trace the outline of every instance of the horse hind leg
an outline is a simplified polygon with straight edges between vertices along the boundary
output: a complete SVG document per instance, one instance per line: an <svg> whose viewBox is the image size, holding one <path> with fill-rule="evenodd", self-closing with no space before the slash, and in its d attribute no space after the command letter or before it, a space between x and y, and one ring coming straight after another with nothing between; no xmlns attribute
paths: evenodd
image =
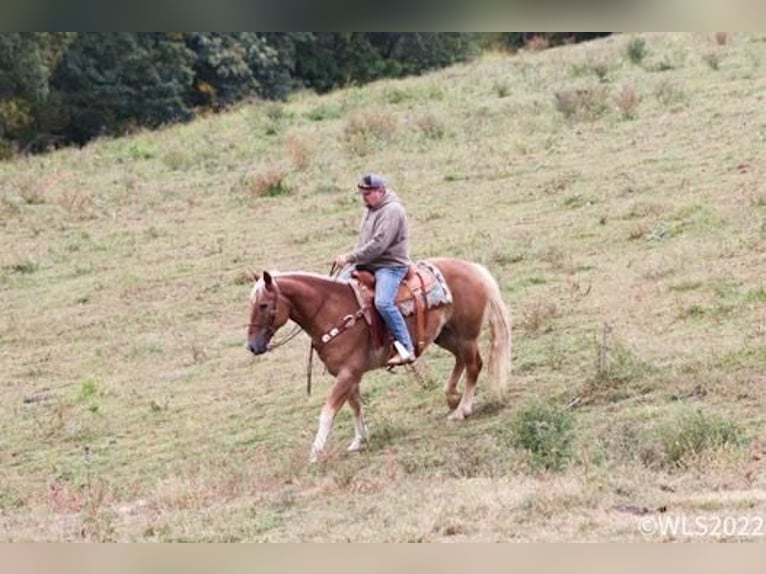
<svg viewBox="0 0 766 574"><path fill-rule="evenodd" d="M366 446L368 439L368 432L363 415L359 391L359 384L349 393L348 401L349 405L352 410L354 417L354 422L355 434L353 439L347 449L350 452L354 452L359 451Z"/></svg>
<svg viewBox="0 0 766 574"><path fill-rule="evenodd" d="M456 389L465 369L465 363L457 354L455 357L455 364L451 373L444 386L444 390L448 407L452 410L457 407L461 400L461 393Z"/></svg>
<svg viewBox="0 0 766 574"><path fill-rule="evenodd" d="M474 393L477 380L483 364L476 342L472 342L461 354L461 359L465 362L466 374L465 389L459 402L452 413L449 415L449 419L455 421L459 421L472 414Z"/></svg>
<svg viewBox="0 0 766 574"><path fill-rule="evenodd" d="M461 400L461 394L457 388L461 378L465 369L465 363L462 359L454 332L446 325L441 331L439 335L433 342L453 354L455 362L452 372L444 384L444 390L447 403L450 410L455 409Z"/></svg>

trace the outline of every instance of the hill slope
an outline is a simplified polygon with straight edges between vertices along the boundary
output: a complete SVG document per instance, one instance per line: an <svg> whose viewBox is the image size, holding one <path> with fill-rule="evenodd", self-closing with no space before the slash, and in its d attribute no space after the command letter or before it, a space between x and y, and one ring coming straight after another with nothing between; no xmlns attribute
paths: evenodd
<svg viewBox="0 0 766 574"><path fill-rule="evenodd" d="M256 103L185 125L0 165L0 291L4 308L0 326L0 534L4 540L347 540L359 541L516 540L644 540L637 515L747 516L766 514L763 391L766 375L766 196L764 174L766 37L759 35L650 34L623 36L536 53L497 54L419 78L384 82L319 97L304 93L283 104ZM401 374L369 373L362 384L372 439L368 451L352 457L343 450L352 433L348 409L338 415L325 462L310 468L305 462L329 379L315 366L314 394L305 397L306 338L254 360L244 349L249 269L310 270L326 274L333 255L353 245L361 204L353 192L357 176L368 169L383 173L404 199L412 220L414 256L452 255L483 262L498 279L515 320L512 392L503 406L488 401L480 378L477 413L462 425L448 425L441 385L452 367L446 354L432 348L423 365L433 383L426 389Z"/></svg>

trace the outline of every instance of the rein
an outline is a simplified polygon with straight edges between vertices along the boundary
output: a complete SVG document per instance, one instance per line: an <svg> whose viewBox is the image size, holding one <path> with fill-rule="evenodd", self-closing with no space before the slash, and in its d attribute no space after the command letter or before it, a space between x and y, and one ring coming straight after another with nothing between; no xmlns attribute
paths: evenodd
<svg viewBox="0 0 766 574"><path fill-rule="evenodd" d="M271 351L282 346L297 336L301 332L302 328L296 324L290 332L285 336L277 342L271 343L267 346L267 351Z"/></svg>

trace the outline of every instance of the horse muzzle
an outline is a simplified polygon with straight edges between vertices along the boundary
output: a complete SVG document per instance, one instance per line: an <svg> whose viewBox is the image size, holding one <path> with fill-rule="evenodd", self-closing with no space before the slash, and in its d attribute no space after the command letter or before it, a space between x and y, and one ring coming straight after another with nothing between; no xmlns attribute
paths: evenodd
<svg viewBox="0 0 766 574"><path fill-rule="evenodd" d="M268 344L265 338L260 336L256 336L249 339L247 347L255 356L265 353L268 349Z"/></svg>

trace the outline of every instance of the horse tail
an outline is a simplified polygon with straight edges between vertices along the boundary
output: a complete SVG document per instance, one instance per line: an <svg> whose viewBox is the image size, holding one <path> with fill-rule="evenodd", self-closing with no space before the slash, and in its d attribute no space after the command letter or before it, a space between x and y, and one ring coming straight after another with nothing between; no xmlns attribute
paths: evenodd
<svg viewBox="0 0 766 574"><path fill-rule="evenodd" d="M488 298L485 310L485 319L488 323L490 328L490 344L488 372L491 386L496 395L501 396L507 391L508 381L512 363L512 345L511 316L503 299L498 283L488 270L484 266L475 263L480 273L483 282L486 288Z"/></svg>

